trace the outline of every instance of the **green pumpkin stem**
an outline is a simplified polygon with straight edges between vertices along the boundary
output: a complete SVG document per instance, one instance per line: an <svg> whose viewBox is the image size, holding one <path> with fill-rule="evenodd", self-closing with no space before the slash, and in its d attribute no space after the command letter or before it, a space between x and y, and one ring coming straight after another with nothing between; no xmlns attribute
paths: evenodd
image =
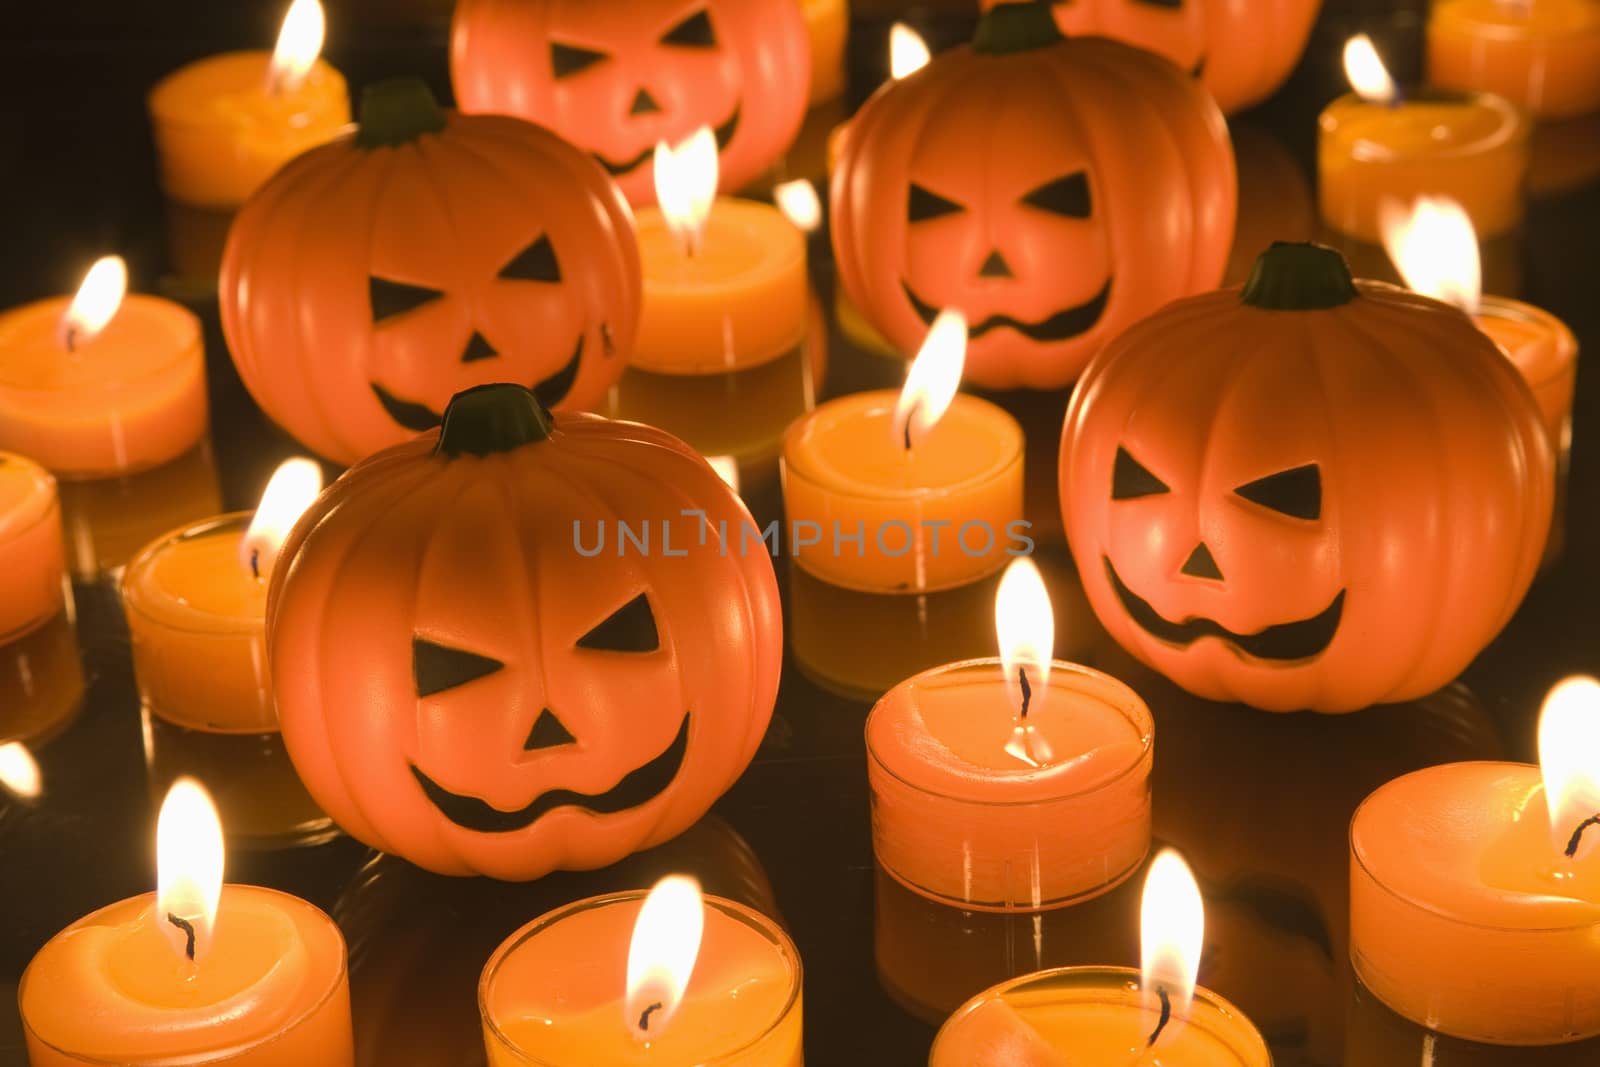
<svg viewBox="0 0 1600 1067"><path fill-rule="evenodd" d="M494 383L471 388L455 395L446 407L441 430L434 455L455 458L465 454L482 456L511 451L524 445L545 441L554 431L554 418L530 389L514 383Z"/></svg>
<svg viewBox="0 0 1600 1067"><path fill-rule="evenodd" d="M974 53L989 55L1005 55L1048 47L1065 39L1055 21L1052 4L1043 0L1026 0L1026 2L1008 2L999 4L983 15L978 24L971 47Z"/></svg>
<svg viewBox="0 0 1600 1067"><path fill-rule="evenodd" d="M1335 249L1309 242L1276 242L1258 258L1242 291L1241 300L1246 305L1268 310L1312 310L1339 307L1360 296L1344 257Z"/></svg>
<svg viewBox="0 0 1600 1067"><path fill-rule="evenodd" d="M424 134L441 132L446 126L446 112L441 109L429 87L420 79L412 77L385 80L364 87L358 113L358 129L355 139L357 145L364 148L391 147L410 143Z"/></svg>

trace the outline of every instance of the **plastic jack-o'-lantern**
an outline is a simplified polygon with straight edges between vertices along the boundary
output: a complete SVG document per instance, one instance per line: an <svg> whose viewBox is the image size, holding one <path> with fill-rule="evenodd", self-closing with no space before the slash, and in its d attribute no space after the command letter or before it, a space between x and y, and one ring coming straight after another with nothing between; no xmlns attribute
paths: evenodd
<svg viewBox="0 0 1600 1067"><path fill-rule="evenodd" d="M1278 89L1300 60L1322 0L1169 0L1025 0L1050 7L1063 33L1110 37L1164 56L1200 80L1225 112L1233 113L1259 103ZM1017 0L979 0L984 10Z"/></svg>
<svg viewBox="0 0 1600 1067"><path fill-rule="evenodd" d="M914 353L940 309L958 307L970 323L967 377L990 388L1057 388L1072 382L1095 352L1128 325L1171 300L1211 288L1221 281L1233 230L1237 190L1227 129L1215 105L1190 77L1160 58L1108 39L1063 39L1044 7L1009 3L985 15L972 46L945 52L917 73L882 88L854 118L832 181L832 237L841 282L856 308L903 353Z"/></svg>
<svg viewBox="0 0 1600 1067"><path fill-rule="evenodd" d="M754 754L772 713L781 662L781 617L773 568L762 544L745 553L712 532L752 522L741 502L703 459L662 430L583 414L552 416L520 385L489 385L454 397L441 430L371 456L335 482L298 524L275 571L268 604L268 644L283 736L295 767L325 812L357 839L439 873L527 880L557 869L593 869L682 833L733 783Z"/></svg>
<svg viewBox="0 0 1600 1067"><path fill-rule="evenodd" d="M310 449L345 464L438 425L449 397L478 383L513 380L533 386L546 406L559 410L593 408L621 374L636 333L642 281L639 255L628 208L616 187L590 158L544 129L504 116L465 116L440 110L420 81L395 81L369 87L362 100L359 128L350 136L308 152L285 167L246 204L232 227L218 290L224 331L241 379L265 412Z"/></svg>
<svg viewBox="0 0 1600 1067"><path fill-rule="evenodd" d="M1462 312L1384 283L1354 282L1337 252L1311 244L1276 244L1262 256L1248 284L1177 302L1125 333L1089 367L1067 411L1059 472L1067 536L1091 603L1108 632L1130 652L1196 695L1269 709L1338 712L1421 697L1451 681L1511 617L1536 572L1551 518L1554 460L1531 393L1502 354Z"/></svg>
<svg viewBox="0 0 1600 1067"><path fill-rule="evenodd" d="M706 125L714 130L719 148L721 188L735 190L755 179L784 156L800 128L809 97L810 49L806 21L796 0L632 0L602 3L591 0L459 0L452 27L451 68L457 99L465 111L513 114L544 124L596 155L635 206L655 202L652 159L657 141L676 143Z"/></svg>

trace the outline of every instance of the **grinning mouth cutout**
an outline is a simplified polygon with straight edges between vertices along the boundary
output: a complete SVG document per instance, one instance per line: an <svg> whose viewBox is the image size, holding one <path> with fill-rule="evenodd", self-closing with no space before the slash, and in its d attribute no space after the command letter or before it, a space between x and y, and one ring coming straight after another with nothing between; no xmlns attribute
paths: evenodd
<svg viewBox="0 0 1600 1067"><path fill-rule="evenodd" d="M593 155L613 177L624 177L654 159L655 147L651 146L642 150L639 154L630 160L620 163L614 162L597 152ZM742 111L742 104L736 106L733 113L727 121L715 128L714 133L719 152L726 151L737 131Z"/></svg>
<svg viewBox="0 0 1600 1067"><path fill-rule="evenodd" d="M421 403L401 400L376 383L371 383L372 391L391 419L404 428L419 433L442 425L442 414ZM555 374L532 386L532 390L546 408L553 408L568 395L576 379L580 367L585 346L585 335L580 333L576 347L569 361Z"/></svg>
<svg viewBox="0 0 1600 1067"><path fill-rule="evenodd" d="M599 815L614 814L642 806L660 795L675 781L686 755L689 733L689 714L685 713L676 738L661 754L627 774L617 785L602 793L590 795L563 789L546 791L520 810L502 811L479 798L453 793L434 782L413 764L412 773L431 803L454 824L479 833L506 833L525 829L552 810L563 807L573 807Z"/></svg>
<svg viewBox="0 0 1600 1067"><path fill-rule="evenodd" d="M1316 616L1296 622L1273 625L1253 634L1237 634L1211 619L1193 618L1178 623L1165 619L1146 601L1130 590L1121 580L1109 558L1103 557L1109 580L1124 609L1136 624L1156 639L1175 646L1186 647L1205 637L1216 637L1257 660L1292 661L1309 659L1322 653L1332 641L1341 620L1345 591L1341 590L1329 606Z"/></svg>
<svg viewBox="0 0 1600 1067"><path fill-rule="evenodd" d="M1062 310L1038 322L1029 323L1004 315L995 315L969 328L969 339L975 340L990 331L1004 327L1010 328L1035 341L1044 342L1056 342L1070 339L1085 333L1097 324L1103 315L1112 285L1112 279L1108 278L1098 294L1085 303ZM904 293L919 317L931 327L941 310L920 299L907 282L901 281Z"/></svg>

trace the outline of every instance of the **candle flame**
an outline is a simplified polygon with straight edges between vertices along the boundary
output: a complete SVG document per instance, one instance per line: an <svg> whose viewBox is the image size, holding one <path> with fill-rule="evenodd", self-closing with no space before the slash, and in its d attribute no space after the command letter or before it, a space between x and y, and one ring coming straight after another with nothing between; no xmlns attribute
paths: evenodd
<svg viewBox="0 0 1600 1067"><path fill-rule="evenodd" d="M910 367L896 406L893 422L894 439L908 450L914 448L940 420L954 399L963 373L968 336L966 319L959 310L947 309L940 313L929 330L923 345Z"/></svg>
<svg viewBox="0 0 1600 1067"><path fill-rule="evenodd" d="M815 231L821 223L822 211L820 200L815 185L802 178L776 185L773 191L774 199L781 212L799 229L807 233Z"/></svg>
<svg viewBox="0 0 1600 1067"><path fill-rule="evenodd" d="M1459 307L1471 314L1477 313L1482 291L1480 254L1475 230L1469 216L1456 201L1443 197L1421 197L1409 209L1394 199L1384 199L1378 207L1384 247L1409 289Z"/></svg>
<svg viewBox="0 0 1600 1067"><path fill-rule="evenodd" d="M120 256L106 256L96 261L86 274L60 323L59 337L62 345L70 351L94 339L111 321L120 307L127 292L128 276L125 262Z"/></svg>
<svg viewBox="0 0 1600 1067"><path fill-rule="evenodd" d="M995 599L995 625L1006 688L1016 718L1011 739L1005 747L1008 753L1031 766L1043 766L1053 758L1051 746L1029 718L1044 706L1054 649L1054 613L1042 575L1032 560L1021 556L1009 564L1002 577Z"/></svg>
<svg viewBox="0 0 1600 1067"><path fill-rule="evenodd" d="M203 959L211 944L222 883L225 854L221 823L208 792L194 779L184 777L173 783L164 800L157 822L157 920L170 945L182 957L196 961Z"/></svg>
<svg viewBox="0 0 1600 1067"><path fill-rule="evenodd" d="M1141 910L1141 987L1151 1010L1164 1012L1161 1002L1169 1000L1172 1017L1184 1015L1192 999L1203 945L1204 929L1204 906L1198 885L1190 868L1178 853L1168 848L1157 855L1150 868L1143 891Z"/></svg>
<svg viewBox="0 0 1600 1067"><path fill-rule="evenodd" d="M1376 103L1392 103L1397 95L1397 89L1371 38L1363 33L1352 37L1346 42L1343 52L1343 61L1346 74L1353 89L1362 99Z"/></svg>
<svg viewBox="0 0 1600 1067"><path fill-rule="evenodd" d="M624 1007L626 1024L637 1041L648 1042L660 1036L681 1002L699 953L704 923L704 904L699 884L690 876L674 875L661 879L648 894L636 920L627 960L627 989Z"/></svg>
<svg viewBox="0 0 1600 1067"><path fill-rule="evenodd" d="M723 481L735 492L739 492L741 488L738 461L733 455L715 455L707 458L707 462Z"/></svg>
<svg viewBox="0 0 1600 1067"><path fill-rule="evenodd" d="M325 39L325 15L319 0L294 0L285 16L269 67L268 80L269 92L276 94L294 92L302 85L317 60Z"/></svg>
<svg viewBox="0 0 1600 1067"><path fill-rule="evenodd" d="M900 80L926 66L932 60L928 45L918 33L903 22L895 22L890 31L890 71L892 80Z"/></svg>
<svg viewBox="0 0 1600 1067"><path fill-rule="evenodd" d="M1579 832L1587 820L1600 814L1600 681L1584 675L1565 678L1551 689L1542 706L1538 737L1540 761L1550 819L1552 839L1558 851L1576 860L1600 851L1600 825Z"/></svg>
<svg viewBox="0 0 1600 1067"><path fill-rule="evenodd" d="M263 582L269 577L283 543L297 521L322 491L323 479L320 466L309 458L294 458L281 463L271 476L240 546L240 565Z"/></svg>
<svg viewBox="0 0 1600 1067"><path fill-rule="evenodd" d="M716 192L719 179L719 164L716 140L710 126L703 126L686 140L674 147L663 141L657 144L654 157L654 181L659 206L668 227L679 239L689 255L697 251Z"/></svg>
<svg viewBox="0 0 1600 1067"><path fill-rule="evenodd" d="M0 786L21 799L31 800L39 796L42 789L42 777L37 763L31 753L22 743L13 741L0 745Z"/></svg>

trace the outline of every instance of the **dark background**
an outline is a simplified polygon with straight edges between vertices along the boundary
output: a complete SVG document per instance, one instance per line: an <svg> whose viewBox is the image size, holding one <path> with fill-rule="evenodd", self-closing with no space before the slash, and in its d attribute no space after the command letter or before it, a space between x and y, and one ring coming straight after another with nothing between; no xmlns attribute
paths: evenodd
<svg viewBox="0 0 1600 1067"><path fill-rule="evenodd" d="M756 763L716 809L719 817L662 854L590 876L557 876L530 887L506 887L428 878L346 840L295 852L231 854L229 878L288 888L337 913L352 943L362 1063L475 1063L471 979L491 946L521 923L562 900L648 880L662 867L689 866L711 887L781 913L804 957L807 1060L812 1066L922 1063L933 1031L886 996L874 963L874 928L902 931L889 968L949 990L974 992L1000 973L1044 962L1135 963L1136 884L1041 925L939 912L874 884L860 728L866 705L829 694L789 662L772 730ZM1443 759L1533 754L1533 724L1542 693L1565 674L1595 670L1600 634L1593 536L1600 527L1596 374L1580 372L1563 556L1541 576L1512 625L1466 674L1464 688L1421 706L1379 709L1342 720L1267 715L1197 703L1127 663L1090 633L1062 637L1077 655L1110 666L1144 693L1157 715L1156 836L1184 847L1205 884L1212 914L1202 981L1238 1001L1272 1038L1279 1065L1416 1065L1426 1039L1353 991L1344 959L1344 825L1360 796L1395 773ZM261 419L227 362L212 301L173 279L143 97L160 75L193 58L234 47L270 47L284 4L256 0L7 4L0 52L0 307L72 290L89 261L110 250L126 256L136 288L184 295L207 324L214 446L227 508L250 508L270 469L296 447ZM39 752L49 792L37 805L0 811L0 1063L23 1062L9 988L42 942L91 909L153 887L152 818L124 621L109 583L79 583L77 632L89 691L72 726ZM1600 343L1600 306L1595 299L1600 186L1594 182L1532 203L1524 230L1500 249L1520 296L1565 318L1588 348ZM1325 9L1302 67L1276 99L1235 122L1285 149L1309 183L1316 111L1343 88L1334 65L1339 45L1355 28L1373 31L1402 80L1420 69L1420 4L1332 3ZM445 95L448 6L441 2L365 0L331 4L328 57L356 86L383 76L423 73ZM852 100L881 82L892 3L858 3L851 44ZM1595 1047L1506 1053L1444 1041L1431 1046L1435 1065L1600 1063ZM859 352L834 331L829 393L897 381L898 367ZM1030 461L1051 464L1065 395L1000 398L1030 426ZM965 3L901 13L940 47L966 38L972 19ZM827 305L832 271L824 242L813 244L813 275ZM1029 498L1035 516L1055 509L1048 490ZM1052 582L1058 599L1072 596L1066 579ZM894 638L867 630L863 643ZM1029 486L1054 482L1047 468Z"/></svg>

